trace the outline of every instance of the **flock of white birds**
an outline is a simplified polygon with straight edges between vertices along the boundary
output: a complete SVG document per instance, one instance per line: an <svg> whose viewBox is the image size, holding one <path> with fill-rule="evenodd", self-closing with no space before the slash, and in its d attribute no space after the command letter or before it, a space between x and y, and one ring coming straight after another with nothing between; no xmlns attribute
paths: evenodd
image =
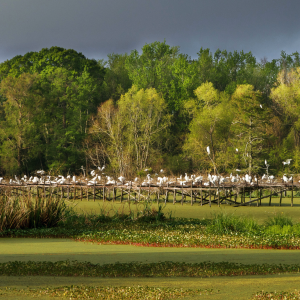
<svg viewBox="0 0 300 300"><path fill-rule="evenodd" d="M236 169L236 175L230 174L230 176L226 177L219 175L213 175L209 174L206 176L189 175L186 173L177 178L171 178L162 175L165 173L163 169L160 170L159 174L147 174L145 180L137 177L132 181L127 180L123 175L115 179L111 176L107 176L104 172L105 166L102 167L99 167L95 170L90 171L90 176L81 178L69 175L65 177L62 175L55 176L45 175L45 171L41 170L35 172L36 176L27 177L25 174L21 179L14 175L14 179L5 180L0 177L0 184L18 185L37 184L49 185L80 184L90 186L101 184L108 185L115 185L119 186L123 185L127 186L140 185L144 187L151 186L160 186L173 185L188 186L202 184L205 186L214 185L212 186L221 185L227 183L235 184L238 183L246 183L252 185L256 184L259 180L258 177L246 174L242 176L239 175L240 170ZM261 182L269 183L273 183L277 181L273 175L264 174L260 179ZM293 180L292 176L288 177L285 173L279 182L289 183ZM291 158L282 163L285 165L289 165L291 161ZM265 164L268 168L267 160ZM147 168L145 172L149 171Z"/></svg>

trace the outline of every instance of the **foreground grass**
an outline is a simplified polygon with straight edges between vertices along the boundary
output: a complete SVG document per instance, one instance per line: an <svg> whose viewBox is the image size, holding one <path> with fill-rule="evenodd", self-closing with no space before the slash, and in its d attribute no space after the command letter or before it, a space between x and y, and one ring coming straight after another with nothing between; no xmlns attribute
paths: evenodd
<svg viewBox="0 0 300 300"><path fill-rule="evenodd" d="M28 291L27 287L37 290L47 288L51 289L63 286L72 287L70 286L97 287L130 287L145 286L159 288L179 288L197 290L197 289L208 290L214 290L211 294L199 297L198 295L194 296L187 296L183 299L201 299L222 300L226 299L243 300L247 300L252 299L255 294L259 291L285 291L292 292L299 288L299 282L300 276L297 274L281 274L283 275L245 276L226 276L205 278L187 277L170 277L166 278L162 277L134 278L108 278L86 277L64 277L42 276L21 277L13 276L0 276L0 287L3 294L0 299L33 299L31 295L19 294L15 290L23 290ZM52 297L44 295L39 299L53 299ZM10 290L6 289L7 286Z"/></svg>
<svg viewBox="0 0 300 300"><path fill-rule="evenodd" d="M109 287L89 286L75 286L63 286L55 288L23 289L6 289L2 291L0 288L0 293L10 292L14 292L18 294L22 294L34 297L48 296L65 298L70 299L113 299L117 300L128 299L138 300L143 299L148 300L162 300L175 298L177 299L189 296L197 296L197 298L201 296L205 297L205 296L213 293L213 290L206 290L199 289L195 290L191 289L175 288L164 288L143 286L123 287L115 287L107 286Z"/></svg>

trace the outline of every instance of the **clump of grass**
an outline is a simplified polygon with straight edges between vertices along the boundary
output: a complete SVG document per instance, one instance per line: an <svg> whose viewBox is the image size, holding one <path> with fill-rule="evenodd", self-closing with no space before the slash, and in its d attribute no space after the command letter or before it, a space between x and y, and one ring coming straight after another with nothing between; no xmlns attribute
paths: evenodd
<svg viewBox="0 0 300 300"><path fill-rule="evenodd" d="M280 226L282 229L285 226L293 226L293 223L292 218L283 214L279 214L281 215L276 215L272 217L269 217L264 223L266 227L270 227L276 225L276 226Z"/></svg>
<svg viewBox="0 0 300 300"><path fill-rule="evenodd" d="M28 197L10 197L3 195L0 198L0 232L9 229L25 229L47 227L55 227L58 223L63 217L68 208L64 202L60 199L56 199L52 197L48 197L42 198L32 199Z"/></svg>
<svg viewBox="0 0 300 300"><path fill-rule="evenodd" d="M259 227L258 223L252 218L244 218L237 216L233 214L229 214L222 212L220 213L216 213L212 215L211 223L207 226L207 231L216 234L222 234L243 233L247 233L256 231L260 228Z"/></svg>

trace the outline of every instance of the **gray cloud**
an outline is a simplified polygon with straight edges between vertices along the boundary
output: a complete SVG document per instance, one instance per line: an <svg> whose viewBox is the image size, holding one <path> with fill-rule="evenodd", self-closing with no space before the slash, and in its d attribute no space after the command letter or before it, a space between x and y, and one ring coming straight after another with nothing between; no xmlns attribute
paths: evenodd
<svg viewBox="0 0 300 300"><path fill-rule="evenodd" d="M298 17L300 6L299 0L289 0L285 1L273 0L184 0L50 0L28 0L24 1L12 0L0 0L0 62L9 59L18 54L24 54L30 51L38 51L42 48L56 46L75 49L90 58L105 58L107 54L114 52L119 53L129 52L134 49L139 49L146 43L150 43L157 40L162 41L165 37L167 44L180 46L182 52L196 58L199 47L210 48L213 52L218 48L230 51L237 50L251 51L259 59L263 57L270 59L279 57L281 49L291 53L299 50L300 42L299 34L300 24Z"/></svg>

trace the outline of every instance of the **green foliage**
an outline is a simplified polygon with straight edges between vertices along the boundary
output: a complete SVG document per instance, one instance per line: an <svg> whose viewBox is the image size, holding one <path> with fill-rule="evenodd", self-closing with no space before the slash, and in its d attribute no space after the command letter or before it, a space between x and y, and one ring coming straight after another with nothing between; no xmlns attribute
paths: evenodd
<svg viewBox="0 0 300 300"><path fill-rule="evenodd" d="M210 225L206 227L208 231L217 234L227 234L250 233L256 233L259 229L259 227L257 223L254 219L248 218L243 218L239 216L232 215L224 213L213 214L212 219Z"/></svg>
<svg viewBox="0 0 300 300"><path fill-rule="evenodd" d="M299 117L299 70L300 62L299 53L288 54L282 51L280 57L269 62L265 58L258 63L251 52L218 50L213 53L208 49L200 48L198 58L193 60L186 54L180 53L180 48L156 41L142 47L141 52L134 50L129 54L109 54L107 61L89 59L74 50L57 47L45 48L38 52L29 52L15 57L0 64L0 172L8 174L29 173L41 168L58 172L78 173L83 164L86 169L106 163L108 171L115 174L133 175L147 167L155 169L168 167L168 173L180 173L194 170L226 172L231 172L237 168L258 174L265 172L264 159L268 160L273 173L279 174L299 171L300 124ZM292 165L284 168L281 161L292 158ZM204 151L208 145L211 150L211 157Z"/></svg>

